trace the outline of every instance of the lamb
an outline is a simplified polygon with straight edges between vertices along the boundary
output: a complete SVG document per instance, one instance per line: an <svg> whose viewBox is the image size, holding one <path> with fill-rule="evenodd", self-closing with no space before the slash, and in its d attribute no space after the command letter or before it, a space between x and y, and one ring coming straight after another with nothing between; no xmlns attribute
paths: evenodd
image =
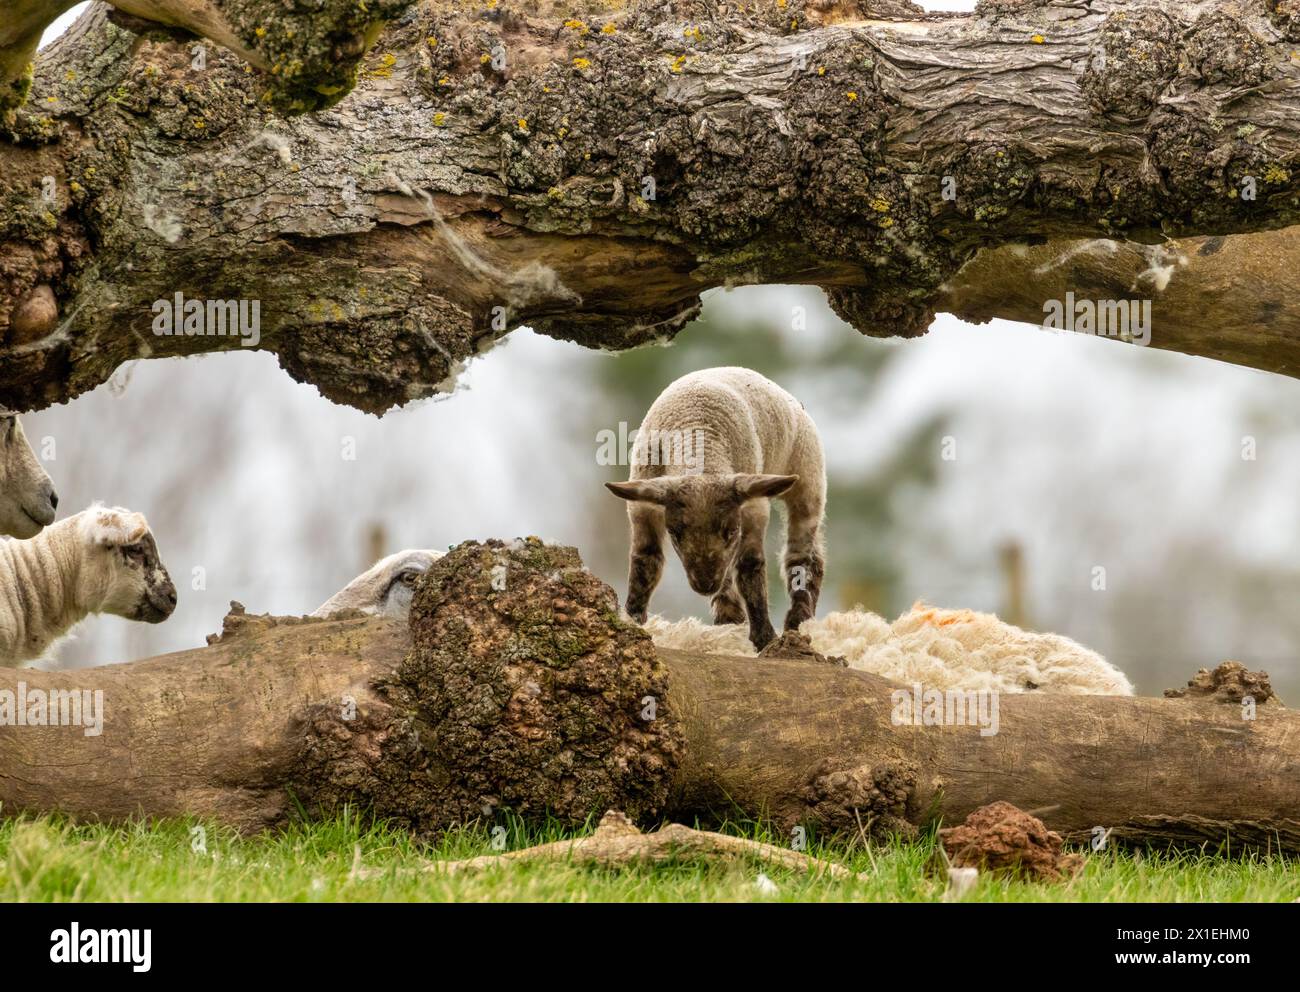
<svg viewBox="0 0 1300 992"><path fill-rule="evenodd" d="M143 515L128 510L97 505L49 526L30 540L0 539L0 665L11 667L42 656L50 645L88 615L105 613L148 623L160 623L171 615L177 603L177 591L159 556L157 544Z"/></svg>
<svg viewBox="0 0 1300 992"><path fill-rule="evenodd" d="M384 558L332 596L310 615L314 617L327 617L342 610L358 609L366 613L405 619L409 611L415 587L419 579L444 552L433 550L407 549Z"/></svg>
<svg viewBox="0 0 1300 992"><path fill-rule="evenodd" d="M33 537L54 520L58 502L52 481L39 463L26 438L17 416L0 408L0 536L10 536L24 539Z"/></svg>
<svg viewBox="0 0 1300 992"><path fill-rule="evenodd" d="M1096 653L1064 636L1030 632L1000 621L996 616L965 609L944 611L918 603L892 623L859 608L806 621L800 629L818 653L845 658L850 667L874 673L909 686L918 682L928 689L1016 693L1030 691L1066 694L1134 695L1134 687L1125 674ZM745 656L754 653L740 625L707 626L693 618L671 622L654 615L646 624L656 647Z"/></svg>
<svg viewBox="0 0 1300 992"><path fill-rule="evenodd" d="M776 638L768 613L764 541L772 498L780 497L788 510L783 572L791 603L783 627L793 631L815 614L825 566L823 531L826 484L823 450L816 427L801 403L766 377L746 368L724 367L693 372L671 383L651 406L637 435L630 481L605 484L616 495L627 500L631 537L627 614L639 623L646 622L650 598L662 575L664 534L670 538L694 591L710 597L715 624L748 622L750 642L759 650Z"/></svg>

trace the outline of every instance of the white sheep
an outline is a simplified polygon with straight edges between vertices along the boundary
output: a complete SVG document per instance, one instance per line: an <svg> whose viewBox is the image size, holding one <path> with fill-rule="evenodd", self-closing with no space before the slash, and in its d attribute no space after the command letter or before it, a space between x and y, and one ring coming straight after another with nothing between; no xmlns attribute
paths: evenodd
<svg viewBox="0 0 1300 992"><path fill-rule="evenodd" d="M177 602L176 590L159 557L157 545L143 515L120 508L108 508L97 505L45 528L39 535L27 540L0 539L0 666L12 667L42 656L48 647L87 615L104 613L149 623L159 623L171 615Z"/></svg>
<svg viewBox="0 0 1300 992"><path fill-rule="evenodd" d="M342 610L357 609L367 613L392 617L405 618L409 612L415 586L419 579L444 552L434 550L408 549L385 557L365 572L350 582L312 613L312 617L327 617Z"/></svg>
<svg viewBox="0 0 1300 992"><path fill-rule="evenodd" d="M0 536L30 538L54 521L58 500L52 481L39 463L26 438L17 416L0 408Z"/></svg>
<svg viewBox="0 0 1300 992"><path fill-rule="evenodd" d="M918 603L892 623L860 608L808 620L799 628L819 654L844 657L852 668L871 672L909 686L918 683L929 689L1016 693L1028 691L1067 694L1133 695L1135 689L1124 674L1098 654L1065 637L1056 634L1029 632L999 620L996 616L964 609L953 610L937 609ZM645 624L656 646L705 653L750 656L755 653L741 625L707 625L694 618L672 621L653 615Z"/></svg>
<svg viewBox="0 0 1300 992"><path fill-rule="evenodd" d="M637 435L630 481L605 485L628 503L631 538L627 614L645 623L650 598L662 575L664 534L670 538L694 591L710 597L715 624L748 622L750 640L759 650L776 637L768 613L764 540L770 512L769 498L780 497L788 508L783 572L791 603L783 626L790 631L814 615L824 573L823 523L826 483L823 452L817 429L800 402L774 383L750 369L726 367L693 372L671 383L651 406Z"/></svg>

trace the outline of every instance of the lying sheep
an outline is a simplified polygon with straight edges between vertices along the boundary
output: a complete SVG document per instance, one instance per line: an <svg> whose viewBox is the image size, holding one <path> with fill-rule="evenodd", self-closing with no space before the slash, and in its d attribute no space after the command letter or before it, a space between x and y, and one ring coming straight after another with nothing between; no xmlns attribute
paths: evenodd
<svg viewBox="0 0 1300 992"><path fill-rule="evenodd" d="M176 589L159 558L157 545L144 517L127 509L96 506L51 525L31 540L0 539L0 665L11 667L43 655L47 648L86 616L105 613L150 623L159 623L171 615L177 603Z"/></svg>
<svg viewBox="0 0 1300 992"><path fill-rule="evenodd" d="M799 402L778 386L752 370L727 366L688 374L668 386L650 408L638 434L630 481L605 484L613 493L628 501L631 542L627 613L640 623L646 620L650 598L662 575L664 534L670 538L694 591L710 597L715 624L748 622L750 640L758 650L776 638L768 613L764 541L772 497L781 497L788 511L783 571L791 603L783 626L790 631L814 616L824 572L823 523L826 486L823 451L815 424Z"/></svg>
<svg viewBox="0 0 1300 992"><path fill-rule="evenodd" d="M444 552L429 550L407 549L384 558L332 596L310 615L314 617L326 617L345 609L358 609L366 613L403 618L408 614L417 581Z"/></svg>
<svg viewBox="0 0 1300 992"><path fill-rule="evenodd" d="M1135 689L1125 675L1098 654L1065 637L1056 634L1028 632L999 620L996 616L967 610L934 609L919 603L892 623L860 608L806 621L800 629L818 653L845 658L850 666L909 685L920 683L927 689L988 690L1009 693L1032 691L1067 694L1133 695ZM655 615L645 624L656 646L707 653L749 656L754 653L741 625L708 626L693 618L671 622Z"/></svg>
<svg viewBox="0 0 1300 992"><path fill-rule="evenodd" d="M0 536L31 538L55 520L58 499L51 480L39 463L26 438L16 415L0 408Z"/></svg>

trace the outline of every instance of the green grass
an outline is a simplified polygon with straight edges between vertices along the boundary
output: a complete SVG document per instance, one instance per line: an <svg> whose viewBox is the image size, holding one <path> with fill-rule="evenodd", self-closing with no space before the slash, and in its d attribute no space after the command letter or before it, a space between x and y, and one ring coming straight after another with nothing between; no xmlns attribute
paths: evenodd
<svg viewBox="0 0 1300 992"><path fill-rule="evenodd" d="M420 846L404 833L346 816L329 822L298 826L278 834L246 838L206 824L206 852L193 851L191 821L117 827L69 824L52 818L10 820L0 823L0 901L628 901L934 901L943 898L943 884L925 872L934 851L933 836L916 843L872 847L810 845L810 852L868 874L864 880L842 881L812 878L756 862L725 864L696 860L616 871L590 869L567 863L521 863L472 875L446 877L411 871L425 858L461 858L494 852L487 829L456 832L433 847ZM1244 859L1154 852L1091 855L1081 875L1066 884L1046 885L983 877L965 901L992 902L1089 901L1291 901L1300 896L1297 860L1275 856ZM554 827L528 830L514 823L507 837L511 848L574 835ZM752 824L727 830L774 843L777 839ZM776 894L763 895L755 881L762 871L778 886ZM377 878L356 878L355 865L382 870Z"/></svg>

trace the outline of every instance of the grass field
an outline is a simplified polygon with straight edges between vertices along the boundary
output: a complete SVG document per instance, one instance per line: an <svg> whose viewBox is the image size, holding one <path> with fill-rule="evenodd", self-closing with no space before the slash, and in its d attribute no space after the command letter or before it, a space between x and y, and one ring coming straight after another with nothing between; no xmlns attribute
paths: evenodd
<svg viewBox="0 0 1300 992"><path fill-rule="evenodd" d="M218 827L185 822L123 827L74 826L47 818L0 822L0 901L640 901L935 901L943 898L944 885L924 870L934 851L934 839L872 848L810 846L810 852L868 874L864 880L841 881L813 878L754 862L727 864L687 860L664 866L608 871L562 863L510 865L471 876L442 877L415 870L426 858L461 858L494 852L487 829L451 834L435 847L420 847L406 833L344 817L330 822L298 826L280 834L244 839ZM1079 901L1288 901L1300 898L1300 874L1296 860L1273 856L1244 859L1150 853L1105 852L1090 857L1083 873L1068 883L1050 885L982 878L965 901L992 902ZM511 848L574 835L559 829L525 831L515 824L506 837ZM730 833L776 842L754 826L731 826ZM381 870L377 877L358 878L358 868ZM759 881L762 873L776 888Z"/></svg>

